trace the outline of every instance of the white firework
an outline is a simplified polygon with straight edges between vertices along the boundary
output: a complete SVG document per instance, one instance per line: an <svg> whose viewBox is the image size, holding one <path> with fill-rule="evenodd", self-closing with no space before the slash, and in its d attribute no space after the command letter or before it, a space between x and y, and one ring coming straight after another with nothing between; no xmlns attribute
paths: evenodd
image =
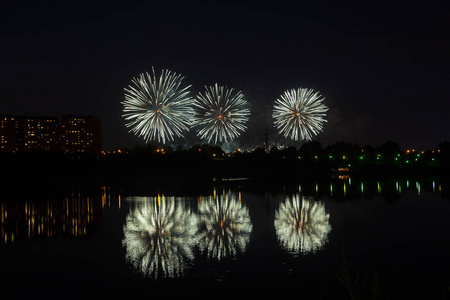
<svg viewBox="0 0 450 300"><path fill-rule="evenodd" d="M303 253L314 252L320 249L327 241L328 235L331 230L331 226L329 223L329 215L325 210L325 206L323 203L316 201L311 197L302 197L298 194L294 194L291 198L287 198L280 206L275 215L275 220L274 224L279 242L288 251L294 253Z"/></svg>
<svg viewBox="0 0 450 300"><path fill-rule="evenodd" d="M188 265L194 258L193 249L196 243L195 234L197 230L197 218L185 207L184 202L179 199L175 204L175 197L170 197L159 196L157 197L145 197L133 198L136 202L136 206L134 210L130 212L126 219L126 223L123 228L124 232L123 246L126 247L126 259L133 264L134 267L146 276L152 276L156 279L162 271L163 277L175 277L180 276Z"/></svg>
<svg viewBox="0 0 450 300"><path fill-rule="evenodd" d="M226 87L216 85L213 87L204 86L206 90L204 94L199 93L194 102L195 112L192 124L197 130L197 133L200 138L206 138L209 144L214 139L214 143L231 141L238 137L246 128L245 124L248 120L250 113L248 102L244 99L244 95L239 91L235 93L233 88L229 89Z"/></svg>
<svg viewBox="0 0 450 300"><path fill-rule="evenodd" d="M239 253L243 253L248 243L252 229L248 208L236 199L235 194L230 194L211 196L206 199L202 199L199 205L199 212L200 230L198 238L200 251L207 253L208 258L214 258L219 261L224 258L233 258Z"/></svg>
<svg viewBox="0 0 450 300"><path fill-rule="evenodd" d="M286 91L282 94L280 98L276 100L273 112L274 124L280 134L287 138L297 141L300 140L311 140L313 136L319 134L322 130L322 123L327 121L324 118L328 109L323 103L324 98L318 93L311 89L298 88Z"/></svg>
<svg viewBox="0 0 450 300"><path fill-rule="evenodd" d="M183 131L189 130L190 122L193 115L192 103L193 99L189 95L189 90L190 86L185 87L181 87L181 82L185 78L164 69L159 77L157 77L152 67L152 74L147 73L141 74L139 78L133 78L132 83L125 91L125 99L122 103L124 107L124 116L130 131L144 138L146 142L151 141L156 141L164 143L167 141L173 141L175 136L179 137L183 136Z"/></svg>

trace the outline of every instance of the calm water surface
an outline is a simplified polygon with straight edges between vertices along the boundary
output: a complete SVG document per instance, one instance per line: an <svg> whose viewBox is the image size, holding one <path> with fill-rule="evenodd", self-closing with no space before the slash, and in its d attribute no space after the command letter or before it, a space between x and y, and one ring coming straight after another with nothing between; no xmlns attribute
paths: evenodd
<svg viewBox="0 0 450 300"><path fill-rule="evenodd" d="M378 278L377 291L390 299L407 298L441 298L450 285L450 217L450 200L445 196L450 187L445 181L437 179L407 180L361 180L344 176L328 180L269 185L248 180L210 181L198 188L190 186L180 189L124 189L119 186L104 186L86 190L75 183L67 195L7 193L1 196L0 288L7 295L74 298L156 296L240 297L245 296L287 296L299 299L325 299L348 298L347 290L337 277L346 261L350 270L349 280L354 280L359 269L361 278L367 278L361 292L368 297L372 294L373 278Z"/></svg>

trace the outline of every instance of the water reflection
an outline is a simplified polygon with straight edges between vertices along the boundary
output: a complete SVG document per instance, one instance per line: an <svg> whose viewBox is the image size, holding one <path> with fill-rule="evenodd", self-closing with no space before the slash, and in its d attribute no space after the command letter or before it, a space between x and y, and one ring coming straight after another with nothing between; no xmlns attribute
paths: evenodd
<svg viewBox="0 0 450 300"><path fill-rule="evenodd" d="M279 208L275 213L275 220L274 224L279 242L288 251L294 253L303 253L314 252L320 249L326 243L328 234L332 228L329 222L329 215L325 210L325 205L321 202L316 201L311 197L305 197L297 193L288 197L281 203Z"/></svg>
<svg viewBox="0 0 450 300"><path fill-rule="evenodd" d="M4 200L0 202L1 228L1 241L5 244L21 239L64 237L68 236L73 237L79 237L86 236L91 230L95 220L100 219L101 216L100 211L93 198L78 198L49 199L29 199L22 201L10 201Z"/></svg>
<svg viewBox="0 0 450 300"><path fill-rule="evenodd" d="M225 258L235 257L238 252L243 253L249 241L252 225L250 220L249 211L247 207L241 203L239 195L230 191L227 193L217 194L214 190L214 196L210 196L205 199L200 197L198 210L200 223L200 232L198 236L200 250L207 253L207 258L214 258L218 260Z"/></svg>
<svg viewBox="0 0 450 300"><path fill-rule="evenodd" d="M152 276L156 279L162 273L162 277L177 277L183 274L184 270L190 262L194 259L193 250L196 243L195 234L197 230L197 217L185 206L185 202L180 198L176 202L174 197L166 197L158 195L157 197L134 197L129 199L135 204L126 218L126 222L123 228L124 232L123 245L126 249L126 259L132 263L135 268L147 276Z"/></svg>
<svg viewBox="0 0 450 300"><path fill-rule="evenodd" d="M295 189L291 188L290 191L298 190L303 195L314 195L321 197L328 195L334 198L358 198L362 196L372 197L380 195L385 197L388 202L395 202L399 201L401 196L406 192L413 192L420 196L425 192L437 193L444 198L449 198L448 194L450 183L448 178L401 178L383 179L352 177L347 175L343 176L334 176L329 180L318 182L303 182Z"/></svg>

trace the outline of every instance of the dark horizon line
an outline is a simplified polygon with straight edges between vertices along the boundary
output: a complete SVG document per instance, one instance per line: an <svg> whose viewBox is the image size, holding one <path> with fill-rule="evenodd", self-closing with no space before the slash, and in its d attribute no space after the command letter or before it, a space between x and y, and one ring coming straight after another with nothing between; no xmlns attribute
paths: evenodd
<svg viewBox="0 0 450 300"><path fill-rule="evenodd" d="M369 147L373 147L374 149L381 148L384 144L391 143L395 143L398 147L401 152L414 151L420 152L423 151L425 152L430 151L438 151L442 145L450 144L450 142L446 140L439 142L437 146L433 149L421 149L419 150L414 147L409 147L405 150L401 149L399 143L395 141L389 139L375 147L372 143L366 143L362 146L356 142L347 142L343 140L337 141L326 145L317 140L305 141L300 141L301 144L296 146L292 145L282 146L282 149L277 149L280 150L285 149L293 147L298 150L302 148L303 145L310 143L316 143L320 144L320 147L324 149L328 147L332 147L340 144L348 146L356 146L362 149ZM183 147L183 149L188 150L198 146L220 147L223 151L223 145L212 144L205 142L192 143L191 142L192 146L186 148L182 143L176 144L163 144L159 142L154 141L143 144L136 143L133 147L120 146L108 149L102 149L102 151L132 150L139 148L169 148L176 149L179 147ZM232 153L236 152L240 149L239 151L246 152L251 152L257 149L263 149L270 150L277 147L276 145L272 145L268 148L263 145L253 148L243 149L246 147L236 147L236 151L226 152L227 153Z"/></svg>

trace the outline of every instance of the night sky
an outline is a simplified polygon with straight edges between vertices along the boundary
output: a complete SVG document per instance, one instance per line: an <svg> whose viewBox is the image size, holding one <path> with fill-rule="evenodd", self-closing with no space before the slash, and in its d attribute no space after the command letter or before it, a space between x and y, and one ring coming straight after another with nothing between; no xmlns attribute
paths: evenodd
<svg viewBox="0 0 450 300"><path fill-rule="evenodd" d="M273 142L276 136L271 116L274 102L285 90L299 87L312 88L321 92L329 109L323 132L317 138L324 146L340 141L377 146L388 140L397 141L402 149L414 148L424 150L437 148L439 143L450 139L450 91L450 11L435 2L424 1L416 5L411 1L393 2L367 1L297 1L295 6L282 2L198 1L177 2L173 1L110 1L101 3L96 1L0 1L0 114L61 116L67 114L100 116L103 122L103 148L132 147L145 141L128 132L123 119L121 102L124 98L124 88L131 84L131 79L146 71L167 69L183 75L185 84L191 84L193 95L216 83L241 90L251 104L251 116L247 131L240 140L241 144L261 145L267 129Z"/></svg>

